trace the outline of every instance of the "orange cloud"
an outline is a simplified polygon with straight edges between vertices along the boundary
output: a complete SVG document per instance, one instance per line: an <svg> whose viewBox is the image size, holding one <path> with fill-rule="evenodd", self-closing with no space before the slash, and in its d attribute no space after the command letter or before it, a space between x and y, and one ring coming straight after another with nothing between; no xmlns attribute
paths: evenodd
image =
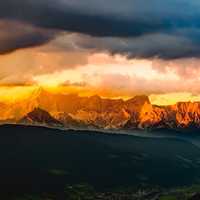
<svg viewBox="0 0 200 200"><path fill-rule="evenodd" d="M150 94L154 102L160 102L166 104L166 99L165 94L169 95L170 99L178 99L175 94L179 94L184 99L195 99L193 95L198 95L200 91L200 59L182 59L165 61L158 59L130 59L125 56L119 55L111 55L106 52L97 52L87 51L80 49L74 45L73 41L67 41L57 38L46 44L39 47L16 51L7 55L0 55L0 86L9 86L8 89L12 86L31 86L36 87L41 86L49 88L54 88L55 91L70 93L77 93L81 95L89 95L98 94L104 97L119 98L129 98L137 94ZM67 42L64 44L61 42ZM5 92L1 94L5 95Z"/></svg>

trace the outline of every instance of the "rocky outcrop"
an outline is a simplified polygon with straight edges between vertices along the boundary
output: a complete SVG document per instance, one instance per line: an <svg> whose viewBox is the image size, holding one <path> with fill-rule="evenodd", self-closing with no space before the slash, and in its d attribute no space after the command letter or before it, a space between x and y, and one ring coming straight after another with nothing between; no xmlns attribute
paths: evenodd
<svg viewBox="0 0 200 200"><path fill-rule="evenodd" d="M18 123L23 124L42 125L53 126L62 126L62 123L54 118L46 111L39 108L35 108L35 109L26 115L20 120L19 119Z"/></svg>
<svg viewBox="0 0 200 200"><path fill-rule="evenodd" d="M178 102L177 104L170 106L162 106L162 107L149 104L145 104L142 109L140 113L140 122L138 126L140 128L160 128L181 129L200 128L200 102Z"/></svg>
<svg viewBox="0 0 200 200"><path fill-rule="evenodd" d="M152 105L147 96L143 95L132 98L126 101L119 99L105 99L98 96L97 95L89 97L81 97L77 95L56 94L48 92L42 89L40 89L32 94L29 98L19 102L16 102L12 104L0 103L0 121L6 121L11 119L16 122L31 124L47 124L67 127L68 128L81 128L90 127L104 129L158 129L162 128L173 129L200 129L200 102L180 102L174 105L168 106L160 106Z"/></svg>

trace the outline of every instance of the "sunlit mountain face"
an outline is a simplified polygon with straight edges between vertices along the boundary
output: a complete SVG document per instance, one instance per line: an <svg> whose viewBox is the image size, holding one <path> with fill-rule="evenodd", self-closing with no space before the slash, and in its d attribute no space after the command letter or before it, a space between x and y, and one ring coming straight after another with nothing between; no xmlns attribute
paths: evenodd
<svg viewBox="0 0 200 200"><path fill-rule="evenodd" d="M58 128L74 129L109 130L121 131L144 130L155 130L166 129L182 131L192 131L200 128L200 102L178 102L172 105L156 105L152 103L150 98L146 95L137 95L129 99L117 98L104 98L98 95L82 96L74 93L65 93L46 90L41 87L36 88L38 89L32 88L26 94L24 91L24 97L16 100L5 101L0 103L0 124L8 123L43 126Z"/></svg>
<svg viewBox="0 0 200 200"><path fill-rule="evenodd" d="M73 1L67 0L59 0L55 2L51 0L17 1L0 1L0 117L2 121L11 119L16 122L25 116L36 108L40 108L53 115L57 119L63 117L63 113L67 113L71 121L76 124L78 119L82 121L97 121L107 114L101 110L101 117L96 114L96 110L103 105L108 112L110 106L102 102L107 101L114 105L109 123L102 121L100 127L120 127L125 125L127 121L138 115L147 121L162 121L160 115L164 115L165 121L173 120L180 121L182 125L198 121L198 102L200 102L200 49L199 10L200 4L195 0L188 1L178 0L168 0L164 2L156 0L147 2L143 0L127 0L123 1L113 0L103 3L98 0ZM148 97L149 105L143 105L136 112L133 104L127 106L128 102L136 97L144 95ZM181 101L187 103L183 116L179 117L180 111L178 106ZM89 115L87 107L89 102L93 105ZM124 118L122 125L115 122L120 118ZM75 103L78 108L75 112L71 110ZM168 106L173 111L173 115L169 114ZM114 114L118 109L120 117ZM149 115L145 114L144 109L148 110Z"/></svg>

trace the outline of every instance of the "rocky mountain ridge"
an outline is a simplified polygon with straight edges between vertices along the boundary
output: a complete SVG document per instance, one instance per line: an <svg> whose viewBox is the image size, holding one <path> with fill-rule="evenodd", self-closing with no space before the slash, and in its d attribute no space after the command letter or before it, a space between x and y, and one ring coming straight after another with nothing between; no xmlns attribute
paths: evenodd
<svg viewBox="0 0 200 200"><path fill-rule="evenodd" d="M91 97L81 97L77 95L56 94L48 92L44 90L39 90L33 94L30 98L10 105L5 103L0 103L0 118L2 122L11 120L17 123L33 124L37 124L41 125L44 124L52 126L62 126L68 128L86 128L109 129L122 129L126 130L139 129L158 129L162 128L173 129L196 129L200 128L200 102L178 102L177 104L168 106L160 106L152 105L148 97L144 95L136 96L133 98L126 101L121 99L104 99L96 95Z"/></svg>

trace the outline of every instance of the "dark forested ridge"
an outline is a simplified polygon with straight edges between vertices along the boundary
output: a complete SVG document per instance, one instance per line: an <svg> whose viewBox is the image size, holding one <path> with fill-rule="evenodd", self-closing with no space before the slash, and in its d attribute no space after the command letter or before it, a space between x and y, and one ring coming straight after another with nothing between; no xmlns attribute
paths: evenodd
<svg viewBox="0 0 200 200"><path fill-rule="evenodd" d="M145 138L125 135L107 134L94 132L80 131L64 131L40 127L13 125L1 125L0 129L0 183L1 193L10 193L14 194L50 192L55 193L61 193L67 185L85 183L92 185L97 191L104 191L142 185L148 185L166 187L174 187L194 184L199 182L200 178L200 149L196 146L185 140L173 138Z"/></svg>

